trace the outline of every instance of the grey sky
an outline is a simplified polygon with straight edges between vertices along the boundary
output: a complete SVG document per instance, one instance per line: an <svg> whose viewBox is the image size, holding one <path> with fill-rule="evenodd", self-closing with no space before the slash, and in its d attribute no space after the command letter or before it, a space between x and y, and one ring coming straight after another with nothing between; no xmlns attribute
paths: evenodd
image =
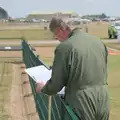
<svg viewBox="0 0 120 120"><path fill-rule="evenodd" d="M10 16L15 17L24 17L30 13L35 11L42 12L57 12L59 11L76 12L81 15L90 14L99 14L104 13L108 15L109 16L120 16L120 0L0 0L0 6L4 8L8 13Z"/></svg>

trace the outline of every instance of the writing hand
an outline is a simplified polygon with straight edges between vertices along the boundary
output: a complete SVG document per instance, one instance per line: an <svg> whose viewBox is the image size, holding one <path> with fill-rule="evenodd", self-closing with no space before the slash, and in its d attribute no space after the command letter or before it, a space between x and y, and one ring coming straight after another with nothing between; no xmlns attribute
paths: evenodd
<svg viewBox="0 0 120 120"><path fill-rule="evenodd" d="M41 90L45 84L42 82L38 83L37 82L36 88L36 92L39 93L41 92Z"/></svg>

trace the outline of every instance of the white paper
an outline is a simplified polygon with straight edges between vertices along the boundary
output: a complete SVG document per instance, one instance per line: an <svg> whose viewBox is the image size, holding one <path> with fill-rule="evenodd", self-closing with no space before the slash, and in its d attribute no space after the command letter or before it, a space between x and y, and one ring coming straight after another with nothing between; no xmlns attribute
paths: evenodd
<svg viewBox="0 0 120 120"><path fill-rule="evenodd" d="M60 92L57 93L60 94L65 94L65 88L64 86Z"/></svg>
<svg viewBox="0 0 120 120"><path fill-rule="evenodd" d="M52 69L50 69L50 70L45 67L44 65L39 65L41 66L37 66L25 69L25 71L36 83L43 82L41 83L46 84L47 81L50 80L52 72ZM57 94L64 94L64 89L66 88L64 88Z"/></svg>
<svg viewBox="0 0 120 120"><path fill-rule="evenodd" d="M52 70L48 70L44 65L39 65L41 66L37 66L25 69L25 70L30 77L37 83L42 82L45 84L46 84L46 83L51 77Z"/></svg>

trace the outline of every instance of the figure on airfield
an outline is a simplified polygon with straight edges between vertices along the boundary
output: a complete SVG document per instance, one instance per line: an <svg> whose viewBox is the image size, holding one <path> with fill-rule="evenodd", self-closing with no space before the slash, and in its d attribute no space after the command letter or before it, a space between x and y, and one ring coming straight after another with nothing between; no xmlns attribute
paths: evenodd
<svg viewBox="0 0 120 120"><path fill-rule="evenodd" d="M57 47L55 51L55 56L52 68L52 76L51 78L44 87L41 83L37 84L36 91L38 92L42 92L49 95L53 95L57 94L65 85L65 101L73 110L80 120L108 120L109 118L109 102L107 78L107 58L108 54L107 49L103 43L97 38L87 33L82 32L78 29L71 30L71 29L62 19L58 18L53 18L51 21L50 25L50 29L59 41L61 42Z"/></svg>

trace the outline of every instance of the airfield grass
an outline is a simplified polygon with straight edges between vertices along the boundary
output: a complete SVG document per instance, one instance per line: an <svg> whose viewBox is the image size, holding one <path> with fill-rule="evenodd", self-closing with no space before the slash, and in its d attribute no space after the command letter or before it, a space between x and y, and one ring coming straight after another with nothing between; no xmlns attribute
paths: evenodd
<svg viewBox="0 0 120 120"><path fill-rule="evenodd" d="M15 38L17 39L15 40L19 40L16 38L18 38L24 37L27 40L50 40L54 39L53 36L53 34L48 30L50 29L45 30L41 27L39 27L35 25L35 27L32 26L32 27L28 24L26 29L22 24L22 26L18 25L17 27L17 25L13 25L9 26L8 24L8 26L6 24L4 25L2 25L2 29L0 29L0 40L3 40L7 38L10 40L13 38ZM108 38L108 23L106 22L93 22L87 25L88 29L88 33L96 36L102 38L100 39L104 39ZM78 26L75 27L81 27L83 32L84 30L85 32L85 27L86 27L85 25L82 25ZM6 30L6 26L7 26L7 29Z"/></svg>
<svg viewBox="0 0 120 120"><path fill-rule="evenodd" d="M111 112L110 117L111 119L109 120L119 120L120 116L120 93L119 95L120 87L120 79L119 81L120 75L120 66L119 62L120 60L120 56L114 56L110 55L108 58L108 76L109 92L110 96ZM10 93L11 80L11 76L6 76L5 78L4 76L4 81L0 82L0 84L2 83L2 86L0 86L0 107L1 105L0 114L0 120L7 120L8 116L9 117L4 105L9 101L9 97L8 97ZM11 60L3 58L0 64L0 73L1 75L4 73L9 73L10 71L11 66L6 64L6 63L2 62L4 61L15 62L15 60ZM48 57L44 58L40 58L47 63L49 66L52 65L53 59L54 58ZM2 78L2 76L1 77L0 81ZM5 86L3 86L4 83ZM113 47L114 49L114 44Z"/></svg>
<svg viewBox="0 0 120 120"><path fill-rule="evenodd" d="M18 39L23 37L27 40L52 40L53 39L53 35L52 34L49 30L39 29L11 29L7 30L0 30L0 40L14 40L12 39L17 40L18 40Z"/></svg>
<svg viewBox="0 0 120 120"><path fill-rule="evenodd" d="M113 48L119 50L120 50L120 43L105 43L105 45L111 48Z"/></svg>
<svg viewBox="0 0 120 120"><path fill-rule="evenodd" d="M120 75L120 66L119 62L120 60L120 56L115 56L109 55L108 60L108 76L109 92L110 96L111 112L110 117L111 119L109 120L119 120L120 116L120 93L119 95L120 87L120 79L119 81ZM10 90L12 77L10 73L12 72L11 67L13 66L9 63L0 62L0 76L1 74L0 83L0 120L5 120L3 119L7 120L7 119L9 116L7 110L5 106L9 100ZM41 59L50 66L51 64L52 66L53 58L49 57L50 58L43 58Z"/></svg>
<svg viewBox="0 0 120 120"><path fill-rule="evenodd" d="M110 97L111 109L110 120L119 120L120 118L120 93L119 95L120 87L120 56L114 56L110 55L108 61L108 77L109 91ZM1 62L0 60L0 98L0 120L7 120L8 116L8 112L5 106L9 100L10 91L11 85L12 76L8 73L11 73L11 64L5 63L5 61L11 61L11 60L3 58ZM48 30L41 29L37 29L33 28L35 29L14 29L0 30L0 38L16 38L23 37L23 36L28 40L49 40L53 39L53 37L52 33ZM108 23L94 22L95 23L90 23L88 26L88 33L94 35L95 35L103 39L104 38L108 38L107 30L108 28ZM52 65L53 58L42 58L48 65ZM120 49L120 45L111 43L106 43L107 46ZM4 40L5 39L0 39L0 40ZM2 75L5 73L5 76ZM14 60L13 60L14 62L16 61ZM11 40L13 39L8 39ZM4 76L4 80L3 78Z"/></svg>
<svg viewBox="0 0 120 120"><path fill-rule="evenodd" d="M120 113L119 115L120 111L120 92L119 94L120 88L120 55L116 56L118 55L114 56L111 55L107 58L109 58L108 61L108 77L109 91L110 97L111 111L111 115L110 113L111 119L109 120L119 120L120 118Z"/></svg>
<svg viewBox="0 0 120 120"><path fill-rule="evenodd" d="M0 120L7 120L9 116L9 108L8 110L9 106L10 96L10 92L12 80L12 76L11 72L12 74L12 68L11 70L12 66L10 63L0 62Z"/></svg>

